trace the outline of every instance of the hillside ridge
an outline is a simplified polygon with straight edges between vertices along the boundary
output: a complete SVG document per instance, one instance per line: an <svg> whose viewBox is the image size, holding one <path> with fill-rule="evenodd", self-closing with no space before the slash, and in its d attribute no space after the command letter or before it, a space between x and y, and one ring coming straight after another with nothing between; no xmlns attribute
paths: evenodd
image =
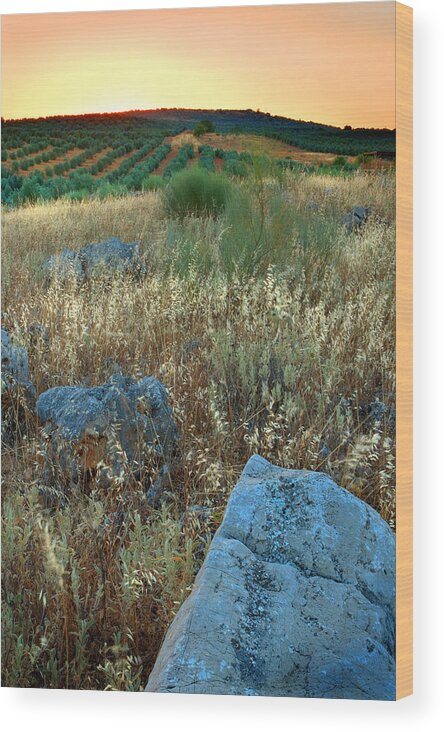
<svg viewBox="0 0 444 732"><path fill-rule="evenodd" d="M204 115L210 118L231 117L237 117L264 122L281 123L287 126L303 128L304 127L348 131L396 132L389 128L355 127L348 125L341 127L311 120L297 119L281 115L277 115L249 108L241 109L226 109L166 107L164 108L142 109L136 109L113 112L101 112L67 115L55 115L42 117L18 118L7 119L2 117L2 124L66 120L70 121L91 119L92 120L110 118L135 117L146 116L155 119L169 119L173 118L194 120L196 116L200 119Z"/></svg>

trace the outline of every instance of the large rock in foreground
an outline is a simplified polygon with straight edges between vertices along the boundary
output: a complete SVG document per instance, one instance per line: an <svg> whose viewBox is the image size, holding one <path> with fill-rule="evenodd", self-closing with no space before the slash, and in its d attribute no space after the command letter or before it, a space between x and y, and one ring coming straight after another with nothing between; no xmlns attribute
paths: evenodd
<svg viewBox="0 0 444 732"><path fill-rule="evenodd" d="M1 377L2 425L1 432L3 440L7 442L13 441L19 432L25 431L26 413L28 409L34 410L36 390L29 377L28 360L27 350L21 346L16 346L12 343L6 330L1 329Z"/></svg>
<svg viewBox="0 0 444 732"><path fill-rule="evenodd" d="M61 253L49 257L44 264L43 268L46 275L50 280L57 280L62 283L74 281L77 285L88 279L106 278L114 276L125 276L130 275L135 278L140 277L144 271L143 261L140 255L139 242L124 243L117 237L112 237L102 242L89 244L80 249L79 253L65 248Z"/></svg>
<svg viewBox="0 0 444 732"><path fill-rule="evenodd" d="M256 456L249 460L230 498L222 524L214 538L191 594L182 606L169 629L147 685L146 691L169 692L371 699L395 699L395 543L392 531L375 511L321 473L281 469Z"/></svg>
<svg viewBox="0 0 444 732"><path fill-rule="evenodd" d="M55 387L43 393L37 401L37 415L44 424L44 450L47 462L47 473L50 480L71 484L83 483L93 476L98 477L103 485L107 485L111 479L121 479L130 475L140 480L146 465L156 462L165 478L170 467L176 442L177 434L165 388L155 377L146 377L138 382L116 374L104 385L88 388L75 386ZM151 496L153 500L158 497L152 494L155 486L151 486Z"/></svg>

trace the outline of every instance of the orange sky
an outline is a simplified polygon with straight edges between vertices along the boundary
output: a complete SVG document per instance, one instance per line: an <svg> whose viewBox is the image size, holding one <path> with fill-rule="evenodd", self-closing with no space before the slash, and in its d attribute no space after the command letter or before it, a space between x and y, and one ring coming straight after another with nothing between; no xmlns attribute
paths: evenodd
<svg viewBox="0 0 444 732"><path fill-rule="evenodd" d="M2 115L7 118L28 117L164 107L211 108L251 108L296 118L339 125L394 128L395 124L395 2L164 10L62 13L2 16Z"/></svg>

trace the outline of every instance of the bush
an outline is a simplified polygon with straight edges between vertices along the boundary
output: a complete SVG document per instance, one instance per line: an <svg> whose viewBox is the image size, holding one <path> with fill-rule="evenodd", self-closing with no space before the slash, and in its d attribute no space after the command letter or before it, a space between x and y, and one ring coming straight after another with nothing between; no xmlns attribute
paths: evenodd
<svg viewBox="0 0 444 732"><path fill-rule="evenodd" d="M34 202L38 200L41 195L41 191L39 183L37 179L31 176L27 176L24 181L21 190L21 201L27 201Z"/></svg>
<svg viewBox="0 0 444 732"><path fill-rule="evenodd" d="M252 160L250 155L243 153L240 154L236 151L226 150L226 151L218 149L216 152L216 156L222 158L224 161L224 170L228 175L242 178L247 176L247 170L246 163L251 164Z"/></svg>
<svg viewBox="0 0 444 732"><path fill-rule="evenodd" d="M206 213L216 215L223 211L230 197L231 187L228 181L222 176L206 172L205 170L196 167L181 172L173 176L164 193L164 200L168 213L181 217L194 213L200 215Z"/></svg>
<svg viewBox="0 0 444 732"><path fill-rule="evenodd" d="M286 265L291 257L296 230L296 216L294 208L279 191L266 197L256 191L240 190L236 197L232 197L226 209L223 219L223 231L219 245L221 267L226 274L231 275L235 272L248 275L263 275L271 264L278 267Z"/></svg>
<svg viewBox="0 0 444 732"><path fill-rule="evenodd" d="M167 180L159 175L148 175L142 182L142 191L151 191L158 190L164 188L167 184Z"/></svg>
<svg viewBox="0 0 444 732"><path fill-rule="evenodd" d="M104 200L108 198L116 197L125 195L127 192L126 187L120 184L112 184L108 182L103 182L105 183L100 184L97 190L96 195L100 200Z"/></svg>
<svg viewBox="0 0 444 732"><path fill-rule="evenodd" d="M91 174L82 172L80 170L74 172L70 178L71 183L71 187L75 190L79 190L83 192L87 191L91 193L96 189L97 184L95 180Z"/></svg>
<svg viewBox="0 0 444 732"><path fill-rule="evenodd" d="M337 155L333 161L332 165L336 167L344 167L347 165L347 161L345 157L339 155L338 157Z"/></svg>
<svg viewBox="0 0 444 732"><path fill-rule="evenodd" d="M214 124L209 120L201 120L196 126L194 130L194 136L199 137L206 133L214 132Z"/></svg>

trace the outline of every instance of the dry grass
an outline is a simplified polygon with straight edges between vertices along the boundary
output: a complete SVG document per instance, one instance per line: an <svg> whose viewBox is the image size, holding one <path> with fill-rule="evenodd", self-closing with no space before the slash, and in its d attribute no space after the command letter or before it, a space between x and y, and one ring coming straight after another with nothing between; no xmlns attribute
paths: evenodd
<svg viewBox="0 0 444 732"><path fill-rule="evenodd" d="M206 133L199 138L199 144L206 144L216 148L220 148L226 150L232 150L238 152L248 152L258 155L264 155L279 159L288 158L306 164L331 163L336 157L334 153L327 153L306 151L278 140L253 134L230 134ZM194 136L189 133L181 133L182 139L186 142L191 142ZM347 156L348 161L353 161L355 158L351 156Z"/></svg>
<svg viewBox="0 0 444 732"><path fill-rule="evenodd" d="M245 181L245 189L268 216L267 200L279 190L293 213L295 230L279 268L268 264L262 276L237 270L228 276L218 264L218 246L223 239L228 219L188 219L180 224L166 219L158 194L83 203L60 202L20 209L3 215L4 325L15 340L29 347L31 376L39 392L60 384L96 384L108 379L115 361L131 376L155 375L167 385L181 438L173 491L161 511L148 507L142 484L126 489L118 484L105 493L94 489L89 496L74 493L58 505L58 487L43 486L37 427L31 415L28 436L4 450L3 529L3 681L5 685L139 690L146 681L169 622L189 590L215 529L220 524L227 498L247 458L256 451L280 465L326 471L341 485L370 503L394 526L395 479L393 417L395 382L395 266L394 191L392 178L360 174L349 179L287 176L280 180ZM66 246L76 248L112 235L127 241L141 240L150 273L141 284L115 282L110 286L44 288L36 269L43 257ZM361 233L348 238L334 221L355 203L371 205L378 214ZM178 248L191 238L195 244L185 271L175 266ZM369 405L379 398L386 409L377 420ZM48 339L36 338L32 323L41 323L48 331ZM211 271L199 272L199 258L210 256ZM325 250L320 239L333 231L333 244ZM306 210L308 201L318 202L319 211ZM305 239L315 233L309 253ZM275 236L288 235L277 227Z"/></svg>

